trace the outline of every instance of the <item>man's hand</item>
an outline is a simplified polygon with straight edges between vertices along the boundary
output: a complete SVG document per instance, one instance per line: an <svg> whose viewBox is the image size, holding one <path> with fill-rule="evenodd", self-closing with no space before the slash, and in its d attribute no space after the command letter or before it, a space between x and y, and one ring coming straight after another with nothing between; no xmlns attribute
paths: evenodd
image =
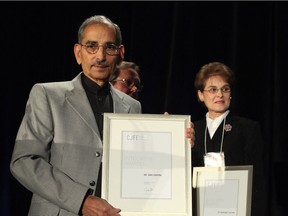
<svg viewBox="0 0 288 216"><path fill-rule="evenodd" d="M119 212L120 214L121 209L115 208L112 206L105 200L95 196L89 195L84 202L83 206L82 211L83 216L120 216Z"/></svg>

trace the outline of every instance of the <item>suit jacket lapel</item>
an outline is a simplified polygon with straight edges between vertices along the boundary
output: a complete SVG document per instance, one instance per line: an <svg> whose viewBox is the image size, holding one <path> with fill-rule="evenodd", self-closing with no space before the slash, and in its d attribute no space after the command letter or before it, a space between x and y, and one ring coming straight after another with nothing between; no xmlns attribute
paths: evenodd
<svg viewBox="0 0 288 216"><path fill-rule="evenodd" d="M99 132L92 109L90 105L85 91L82 85L81 80L81 72L79 75L74 78L71 82L72 83L71 87L72 88L67 91L66 98L67 101L72 107L78 115L80 115L84 122L91 128L94 133L97 133L98 136L100 136ZM84 101L83 100L85 101L80 103L80 101Z"/></svg>
<svg viewBox="0 0 288 216"><path fill-rule="evenodd" d="M111 93L113 100L113 105L114 113L129 113L130 107L130 105L124 102L123 99L123 95L120 95L112 86L111 89Z"/></svg>
<svg viewBox="0 0 288 216"><path fill-rule="evenodd" d="M67 90L67 95L66 100L83 120L98 136L100 136L97 124L96 123L92 108L89 104L89 102L85 91L82 85L81 80L81 74L80 72L71 82L71 88ZM111 93L113 100L113 105L114 113L129 113L130 107L130 105L124 102L123 99L123 95L119 94L112 86L111 89ZM83 99L87 102L79 103L79 101L83 101Z"/></svg>

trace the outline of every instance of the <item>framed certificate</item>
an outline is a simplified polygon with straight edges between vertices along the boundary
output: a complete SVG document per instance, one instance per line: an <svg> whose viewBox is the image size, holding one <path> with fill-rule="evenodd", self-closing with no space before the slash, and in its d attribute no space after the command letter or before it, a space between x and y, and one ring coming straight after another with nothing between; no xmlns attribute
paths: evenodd
<svg viewBox="0 0 288 216"><path fill-rule="evenodd" d="M103 161L102 182L102 197L115 207L120 208L122 216L139 216L143 215L148 216L168 216L192 216L192 186L191 163L191 146L185 136L185 130L189 127L190 121L190 116L184 115L128 114L104 113Z"/></svg>
<svg viewBox="0 0 288 216"><path fill-rule="evenodd" d="M252 184L253 166L237 166L215 167L193 167L193 186L196 190L197 216L250 216L251 212L251 198Z"/></svg>

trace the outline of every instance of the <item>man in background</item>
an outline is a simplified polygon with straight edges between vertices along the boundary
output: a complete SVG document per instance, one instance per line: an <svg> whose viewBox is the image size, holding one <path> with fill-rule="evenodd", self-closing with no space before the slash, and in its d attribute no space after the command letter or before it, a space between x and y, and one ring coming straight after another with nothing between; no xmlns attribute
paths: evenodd
<svg viewBox="0 0 288 216"><path fill-rule="evenodd" d="M142 86L140 78L140 69L138 65L133 62L123 61L121 63L112 74L110 78L110 82L113 86L115 88L123 92L137 100L139 99L139 92L142 91L143 86Z"/></svg>

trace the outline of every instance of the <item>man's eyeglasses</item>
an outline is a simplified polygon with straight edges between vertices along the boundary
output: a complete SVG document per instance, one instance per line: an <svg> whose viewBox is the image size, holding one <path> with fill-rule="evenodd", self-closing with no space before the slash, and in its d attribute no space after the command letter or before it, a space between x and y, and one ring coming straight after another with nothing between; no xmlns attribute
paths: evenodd
<svg viewBox="0 0 288 216"><path fill-rule="evenodd" d="M136 86L138 92L142 91L143 87L139 81L140 80L134 79L136 80L129 79L125 80L127 79L117 79L112 81L115 82L119 81L124 83L128 88L133 88L131 87Z"/></svg>
<svg viewBox="0 0 288 216"><path fill-rule="evenodd" d="M204 89L204 91L208 91L209 93L214 94L218 93L219 90L221 90L222 93L228 93L232 90L231 89L229 86L225 86L223 87L219 89L220 88L212 87L208 89Z"/></svg>
<svg viewBox="0 0 288 216"><path fill-rule="evenodd" d="M118 46L113 43L107 43L103 45L100 45L96 42L90 42L86 44L78 44L85 48L88 53L91 54L96 54L100 47L103 47L104 50L107 55L118 55L119 51L119 46Z"/></svg>

